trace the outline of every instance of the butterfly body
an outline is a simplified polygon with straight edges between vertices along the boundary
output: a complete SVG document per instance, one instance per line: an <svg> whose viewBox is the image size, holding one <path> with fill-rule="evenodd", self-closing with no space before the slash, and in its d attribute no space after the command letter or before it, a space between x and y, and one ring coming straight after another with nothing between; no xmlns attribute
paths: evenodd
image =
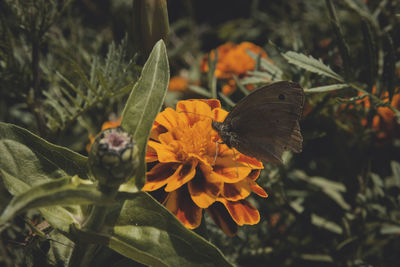
<svg viewBox="0 0 400 267"><path fill-rule="evenodd" d="M296 152L301 152L303 139L300 131L299 122L302 113L304 102L304 91L298 84L290 82L283 81L268 85L254 91L240 101L236 105L227 116L223 122L212 121L212 128L218 132L223 142L230 148L234 147L240 152L246 155L254 157L264 162L278 163L282 161L281 157L284 150L290 150Z"/></svg>

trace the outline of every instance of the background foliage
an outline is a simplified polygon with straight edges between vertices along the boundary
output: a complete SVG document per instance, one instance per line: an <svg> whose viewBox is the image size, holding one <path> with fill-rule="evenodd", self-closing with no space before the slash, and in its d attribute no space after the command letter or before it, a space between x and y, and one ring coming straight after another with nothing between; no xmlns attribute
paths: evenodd
<svg viewBox="0 0 400 267"><path fill-rule="evenodd" d="M397 116L388 124L373 124L376 117L384 118L379 110L399 93L400 2L394 0L286 1L180 1L168 1L170 25L168 48L171 76L182 76L201 85L207 84L208 77L200 72L200 61L204 54L224 43L250 41L264 48L270 58L282 73L282 78L298 82L305 88L311 88L306 98L306 109L301 124L304 140L303 153L295 155L287 154L286 165L266 166L259 183L269 192L269 199L252 199L262 215L261 222L255 226L242 227L234 238L228 238L210 222L201 232L204 236L221 249L230 262L243 266L397 266L400 249L400 163L400 129ZM41 1L0 1L0 120L24 127L51 141L86 155L88 133L97 134L103 122L120 116L132 84L137 80L143 61L134 44L136 34L132 26L131 1ZM29 212L24 216L16 217L12 229L2 234L0 245L0 262L13 262L18 265L41 264L53 237L49 236L39 239L30 235L24 218L37 218L36 212ZM165 104L172 105L179 99L202 96L192 90L181 92L168 92ZM220 95L227 109L244 95L238 90L228 97ZM0 188L0 210L4 209L11 197L1 183ZM334 92L311 93L314 88L333 85ZM114 254L113 261L123 264L125 260ZM323 60L315 63L312 58Z"/></svg>

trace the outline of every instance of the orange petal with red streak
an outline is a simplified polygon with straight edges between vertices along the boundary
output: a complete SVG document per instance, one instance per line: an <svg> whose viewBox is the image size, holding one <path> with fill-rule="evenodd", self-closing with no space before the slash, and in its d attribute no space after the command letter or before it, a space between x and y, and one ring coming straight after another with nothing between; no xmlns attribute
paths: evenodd
<svg viewBox="0 0 400 267"><path fill-rule="evenodd" d="M145 159L147 163L152 162L154 162L158 160L158 157L156 152L152 147L148 146L146 151L146 155Z"/></svg>
<svg viewBox="0 0 400 267"><path fill-rule="evenodd" d="M228 114L228 112L220 108L215 108L217 109L213 109L213 116L215 121L219 122L223 122L226 117Z"/></svg>
<svg viewBox="0 0 400 267"><path fill-rule="evenodd" d="M260 215L257 209L247 201L245 200L236 201L234 202L228 201L224 199L219 199L217 200L224 204L232 218L239 226L246 224L249 225L253 225L258 223L260 219Z"/></svg>
<svg viewBox="0 0 400 267"><path fill-rule="evenodd" d="M166 208L172 212L184 225L190 229L196 228L200 225L202 216L202 210L192 201L186 187L170 193L165 203Z"/></svg>
<svg viewBox="0 0 400 267"><path fill-rule="evenodd" d="M167 184L169 180L170 176L174 174L177 164L175 163L158 163L158 164L154 166L151 170L147 172L146 178L146 182L142 189L144 191L153 191L158 189Z"/></svg>
<svg viewBox="0 0 400 267"><path fill-rule="evenodd" d="M193 159L189 161L179 165L179 166L173 175L169 178L168 183L164 191L171 192L177 189L183 185L188 182L195 176L196 172L196 167L198 163L198 159Z"/></svg>
<svg viewBox="0 0 400 267"><path fill-rule="evenodd" d="M226 157L222 158L218 157L214 167L214 171L209 174L211 180L217 180L222 181L226 183L235 183L245 178L250 174L251 170L250 168L239 163L232 158Z"/></svg>
<svg viewBox="0 0 400 267"><path fill-rule="evenodd" d="M206 210L209 213L213 220L224 233L228 236L232 237L237 233L238 229L238 227L234 220L233 220L228 212L222 203L216 202Z"/></svg>
<svg viewBox="0 0 400 267"><path fill-rule="evenodd" d="M148 146L155 150L157 154L158 161L163 163L174 162L180 162L180 161L177 157L172 148L166 145L150 140L148 142Z"/></svg>
<svg viewBox="0 0 400 267"><path fill-rule="evenodd" d="M257 183L252 180L251 179L250 186L251 190L256 194L260 196L265 198L269 196L268 195L264 190L264 189L257 184Z"/></svg>
<svg viewBox="0 0 400 267"><path fill-rule="evenodd" d="M242 163L248 166L253 169L262 169L264 168L262 162L261 162L254 158L247 156L243 154L239 154L237 161Z"/></svg>
<svg viewBox="0 0 400 267"><path fill-rule="evenodd" d="M201 208L207 208L216 201L222 186L222 183L217 184L215 183L211 183L207 182L202 176L200 177L196 177L189 182L188 185L189 192L194 203Z"/></svg>
<svg viewBox="0 0 400 267"><path fill-rule="evenodd" d="M223 194L224 198L230 201L238 201L244 199L250 195L251 191L249 180L250 179L246 178L236 183L232 184L225 183L223 189L222 196Z"/></svg>

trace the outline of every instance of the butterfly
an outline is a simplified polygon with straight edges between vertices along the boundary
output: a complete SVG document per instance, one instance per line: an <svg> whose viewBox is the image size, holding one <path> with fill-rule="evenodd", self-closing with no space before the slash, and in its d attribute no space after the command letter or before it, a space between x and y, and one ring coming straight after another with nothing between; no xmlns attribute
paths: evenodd
<svg viewBox="0 0 400 267"><path fill-rule="evenodd" d="M230 148L234 148L243 154L253 157L263 162L278 163L282 162L282 154L286 149L298 153L302 151L302 146L303 138L300 131L299 120L302 114L305 98L303 89L297 84L292 82L280 81L260 88L252 92L237 103L229 113L223 122L212 121L212 128L217 131L222 141Z"/></svg>

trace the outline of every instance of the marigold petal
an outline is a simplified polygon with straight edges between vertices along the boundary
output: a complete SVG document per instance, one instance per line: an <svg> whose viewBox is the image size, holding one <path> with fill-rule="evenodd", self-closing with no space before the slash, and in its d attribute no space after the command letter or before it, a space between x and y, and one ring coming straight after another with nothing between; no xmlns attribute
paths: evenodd
<svg viewBox="0 0 400 267"><path fill-rule="evenodd" d="M167 132L167 129L163 126L155 122L151 130L149 138L151 140L158 140L159 135L163 133Z"/></svg>
<svg viewBox="0 0 400 267"><path fill-rule="evenodd" d="M187 119L189 123L189 125L192 125L198 121L203 120L208 117L208 118L213 119L212 115L211 108L206 102L200 101L199 101L186 100L178 102L178 103L176 107L177 112L183 114Z"/></svg>
<svg viewBox="0 0 400 267"><path fill-rule="evenodd" d="M219 122L223 122L228 114L228 112L220 108L215 108L217 109L213 109L213 116L215 121Z"/></svg>
<svg viewBox="0 0 400 267"><path fill-rule="evenodd" d="M247 177L251 173L251 168L244 165L231 158L227 157L218 157L215 164L213 172L211 172L209 176L210 176L211 180L218 181L218 180L222 181L226 183L235 183Z"/></svg>
<svg viewBox="0 0 400 267"><path fill-rule="evenodd" d="M168 183L169 179L174 173L177 166L177 164L175 163L158 163L158 164L154 166L151 170L147 172L146 177L146 182L142 189L144 191L153 191L158 189L162 187Z"/></svg>
<svg viewBox="0 0 400 267"><path fill-rule="evenodd" d="M164 127L169 131L178 126L180 118L179 119L179 114L174 110L171 108L166 108L164 111L158 114L155 120L155 122Z"/></svg>
<svg viewBox="0 0 400 267"><path fill-rule="evenodd" d="M159 161L163 163L174 162L180 162L180 161L175 153L171 147L151 140L148 141L148 146L155 150L157 154L158 160Z"/></svg>
<svg viewBox="0 0 400 267"><path fill-rule="evenodd" d="M189 99L185 101L200 101L205 103L210 106L211 110L213 110L217 108L221 108L221 104L219 100L215 99Z"/></svg>
<svg viewBox="0 0 400 267"><path fill-rule="evenodd" d="M243 154L239 153L239 157L238 157L237 161L247 165L249 167L253 169L263 169L264 167L261 161L258 161L257 159L247 156Z"/></svg>
<svg viewBox="0 0 400 267"><path fill-rule="evenodd" d="M201 208L207 208L212 204L214 203L218 196L221 190L223 183L209 183L201 174L200 176L193 179L188 183L188 188L192 199L196 204L198 206Z"/></svg>
<svg viewBox="0 0 400 267"><path fill-rule="evenodd" d="M198 160L196 159L192 159L180 165L179 165L174 174L171 176L165 189L165 191L170 192L171 192L177 189L189 181L195 176L196 172L196 168L198 164Z"/></svg>
<svg viewBox="0 0 400 267"><path fill-rule="evenodd" d="M247 178L248 179L243 179L243 180L236 183L232 184L225 183L224 185L222 194L224 198L230 201L238 201L244 199L250 195L251 191L250 182L251 180Z"/></svg>
<svg viewBox="0 0 400 267"><path fill-rule="evenodd" d="M248 176L248 178L254 181L258 178L261 172L261 170L259 169L253 169Z"/></svg>
<svg viewBox="0 0 400 267"><path fill-rule="evenodd" d="M190 196L186 187L184 187L176 191L169 193L168 197L165 203L166 208L172 212L184 225L190 229L196 228L200 225L202 216L202 209L197 206L192 200Z"/></svg>
<svg viewBox="0 0 400 267"><path fill-rule="evenodd" d="M155 151L152 147L148 146L146 151L146 155L145 160L147 163L154 162L158 160L156 149Z"/></svg>
<svg viewBox="0 0 400 267"><path fill-rule="evenodd" d="M250 186L251 190L256 194L260 196L265 198L269 196L268 195L261 186L260 186L255 182L252 180L251 179Z"/></svg>
<svg viewBox="0 0 400 267"><path fill-rule="evenodd" d="M223 203L226 208L234 221L240 226L245 225L243 224L249 225L253 225L258 223L260 219L260 215L258 211L252 204L245 200L236 201L234 202L223 199L221 199L221 198L217 200Z"/></svg>
<svg viewBox="0 0 400 267"><path fill-rule="evenodd" d="M209 213L213 220L218 226L226 235L232 237L236 234L238 230L238 226L237 225L230 215L225 207L221 203L217 202L216 202L206 210Z"/></svg>

